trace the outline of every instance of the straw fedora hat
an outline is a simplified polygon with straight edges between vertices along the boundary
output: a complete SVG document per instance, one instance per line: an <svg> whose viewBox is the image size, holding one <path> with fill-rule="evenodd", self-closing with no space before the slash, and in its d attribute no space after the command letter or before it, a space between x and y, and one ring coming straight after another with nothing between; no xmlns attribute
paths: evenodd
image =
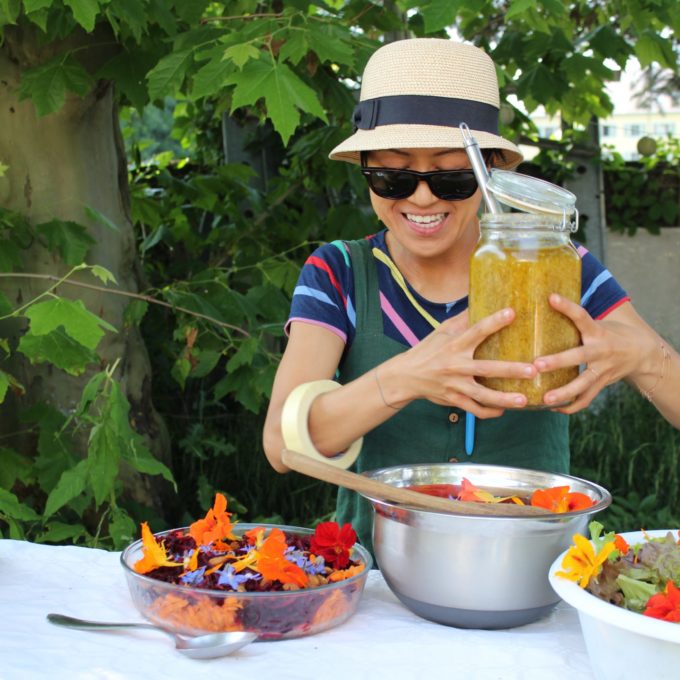
<svg viewBox="0 0 680 680"><path fill-rule="evenodd" d="M354 111L355 133L330 152L330 159L360 163L360 152L391 148L463 148L463 140L458 125L462 122L467 123L481 149L496 149L503 152L495 165L506 169L513 168L522 161L522 154L514 144L498 135L499 94L495 65L484 51L472 45L437 38L416 38L393 42L379 48L370 58L363 73L360 100Z"/></svg>

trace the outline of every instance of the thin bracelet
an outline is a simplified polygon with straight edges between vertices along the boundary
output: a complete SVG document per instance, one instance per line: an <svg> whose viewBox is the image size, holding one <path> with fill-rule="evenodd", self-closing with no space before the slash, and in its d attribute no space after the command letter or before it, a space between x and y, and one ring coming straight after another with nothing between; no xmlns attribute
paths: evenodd
<svg viewBox="0 0 680 680"><path fill-rule="evenodd" d="M648 390L640 389L641 394L651 403L653 403L653 393L661 382L664 380L666 373L666 367L667 363L670 363L670 354L665 344L661 341L660 345L662 352L662 361L660 373L654 385Z"/></svg>
<svg viewBox="0 0 680 680"><path fill-rule="evenodd" d="M401 410L402 407L398 407L391 404L387 401L384 395L379 379L377 366L374 371L375 380L382 400L385 406L397 411Z"/></svg>

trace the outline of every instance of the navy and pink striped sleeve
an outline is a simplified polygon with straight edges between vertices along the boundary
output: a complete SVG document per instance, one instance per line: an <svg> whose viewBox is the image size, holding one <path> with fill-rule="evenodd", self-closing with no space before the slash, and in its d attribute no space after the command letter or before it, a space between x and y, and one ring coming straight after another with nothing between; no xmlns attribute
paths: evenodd
<svg viewBox="0 0 680 680"><path fill-rule="evenodd" d="M353 301L353 278L351 270L351 263L347 247L342 241L335 241L322 246L312 253L303 266L293 295L290 313L285 329L288 334L291 322L299 321L316 325L326 328L337 335L346 343L351 342L356 322Z"/></svg>
<svg viewBox="0 0 680 680"><path fill-rule="evenodd" d="M582 260L582 291L581 304L594 319L601 319L605 317L612 311L625 302L630 301L630 298L613 276L584 246L578 244L577 248Z"/></svg>

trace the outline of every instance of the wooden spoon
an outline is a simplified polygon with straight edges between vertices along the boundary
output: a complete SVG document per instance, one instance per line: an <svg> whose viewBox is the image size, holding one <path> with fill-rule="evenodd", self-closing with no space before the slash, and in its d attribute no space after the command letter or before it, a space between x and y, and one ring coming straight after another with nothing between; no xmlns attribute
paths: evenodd
<svg viewBox="0 0 680 680"><path fill-rule="evenodd" d="M514 503L499 503L467 502L448 499L394 486L345 470L332 466L290 449L282 449L282 460L286 466L305 475L355 491L370 499L382 500L425 509L462 515L501 516L537 516L551 514L548 510L526 505L521 506Z"/></svg>

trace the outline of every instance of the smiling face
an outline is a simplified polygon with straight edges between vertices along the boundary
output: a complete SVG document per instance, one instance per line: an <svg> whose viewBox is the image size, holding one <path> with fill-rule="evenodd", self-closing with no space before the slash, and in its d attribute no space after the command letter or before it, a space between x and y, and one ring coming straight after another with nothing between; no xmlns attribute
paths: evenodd
<svg viewBox="0 0 680 680"><path fill-rule="evenodd" d="M393 258L422 259L438 258L449 259L458 255L468 259L477 242L479 234L477 215L481 198L479 189L471 198L459 201L447 201L434 196L426 181L420 181L414 193L407 198L395 200L382 198L371 191L370 196L373 209L378 217L388 229L388 242ZM466 152L460 149L392 149L369 152L367 160L368 166L412 170L422 172L442 170L458 170L471 168Z"/></svg>

